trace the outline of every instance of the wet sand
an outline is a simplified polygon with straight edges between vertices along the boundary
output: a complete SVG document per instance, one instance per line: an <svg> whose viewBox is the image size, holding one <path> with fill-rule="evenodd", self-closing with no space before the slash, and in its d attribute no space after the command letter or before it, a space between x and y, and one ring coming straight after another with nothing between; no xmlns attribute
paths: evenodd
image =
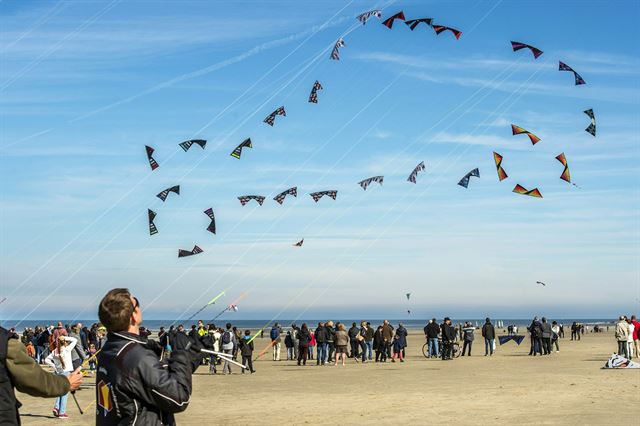
<svg viewBox="0 0 640 426"><path fill-rule="evenodd" d="M471 357L463 357L450 361L423 358L421 351L424 338L418 330L410 332L406 363L361 364L349 359L346 366L316 366L313 360L305 367L298 367L294 361L272 362L267 354L253 365L258 373L241 375L236 367L231 376L209 376L207 367L203 366L195 373L192 400L187 411L177 416L178 425L317 424L329 425L398 424L412 425L431 424L485 425L489 424L584 425L607 425L632 424L640 418L640 370L601 370L603 365L617 346L612 333L586 334L581 341L560 340L560 352L544 357L528 357L528 339L519 347L513 341L499 347L493 357L484 357L484 341L477 330ZM22 403L23 425L46 425L61 421L51 416L52 401L18 394ZM94 389L90 388L76 393L80 405L87 411L82 417L70 397L68 404L69 425L95 424ZM268 342L268 338L256 340L256 356Z"/></svg>

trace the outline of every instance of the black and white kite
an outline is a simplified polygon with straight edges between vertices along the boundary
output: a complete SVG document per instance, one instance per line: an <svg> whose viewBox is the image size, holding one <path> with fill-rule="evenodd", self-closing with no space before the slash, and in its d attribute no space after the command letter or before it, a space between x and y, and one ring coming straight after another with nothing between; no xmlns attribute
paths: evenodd
<svg viewBox="0 0 640 426"><path fill-rule="evenodd" d="M591 122L589 126L584 130L589 133L593 136L595 137L596 135L596 122L595 115L592 108L584 111L585 114L588 115L591 120Z"/></svg>
<svg viewBox="0 0 640 426"><path fill-rule="evenodd" d="M295 247L300 247L302 246L304 242L304 237L303 239L293 245Z"/></svg>
<svg viewBox="0 0 640 426"><path fill-rule="evenodd" d="M381 17L382 15L380 10L370 10L372 11L365 12L357 16L357 20L360 21L364 26L368 20L372 17L382 18Z"/></svg>
<svg viewBox="0 0 640 426"><path fill-rule="evenodd" d="M405 21L405 17L402 10L394 15L388 18L382 22L383 25L390 29L392 29L393 24L396 19L401 19L399 20Z"/></svg>
<svg viewBox="0 0 640 426"><path fill-rule="evenodd" d="M322 191L318 192L310 193L310 195L316 203L325 195L330 197L334 200L336 200L337 194L337 190L329 190L325 191Z"/></svg>
<svg viewBox="0 0 640 426"><path fill-rule="evenodd" d="M166 199L169 193L172 192L178 195L180 194L180 187L181 186L177 185L166 189L155 195L159 198L164 202Z"/></svg>
<svg viewBox="0 0 640 426"><path fill-rule="evenodd" d="M523 43L514 41L511 41L512 48L514 52L522 49L526 48L530 50L534 57L534 59L536 59L543 54L543 51L535 47L528 44Z"/></svg>
<svg viewBox="0 0 640 426"><path fill-rule="evenodd" d="M277 115L286 116L286 112L285 111L284 106L281 106L268 115L263 121L264 122L271 126L273 126L275 121L275 118Z"/></svg>
<svg viewBox="0 0 640 426"><path fill-rule="evenodd" d="M198 254L204 252L201 248L194 244L194 248L190 251L181 249L180 248L178 252L178 256L179 258L183 257L186 257Z"/></svg>
<svg viewBox="0 0 640 426"><path fill-rule="evenodd" d="M547 286L546 285L544 282L538 281L536 283L543 286Z"/></svg>
<svg viewBox="0 0 640 426"><path fill-rule="evenodd" d="M188 151L190 147L194 144L200 145L199 146L203 149L204 149L207 142L206 140L198 139L194 139L192 140L188 140L181 143L179 145L185 152Z"/></svg>
<svg viewBox="0 0 640 426"><path fill-rule="evenodd" d="M518 345L520 345L525 338L525 336L521 335L504 335L502 336L498 336L499 341L500 345L502 345L512 340Z"/></svg>
<svg viewBox="0 0 640 426"><path fill-rule="evenodd" d="M211 221L207 228L207 231L212 232L210 233L216 234L216 229L215 218L214 213L212 208L207 209L203 212L208 216Z"/></svg>
<svg viewBox="0 0 640 426"><path fill-rule="evenodd" d="M148 209L148 220L150 236L158 233L158 231L154 222L154 220L157 214L153 211L150 209Z"/></svg>
<svg viewBox="0 0 640 426"><path fill-rule="evenodd" d="M479 170L477 167L466 174L457 184L465 188L468 188L470 177L475 177L480 178Z"/></svg>
<svg viewBox="0 0 640 426"><path fill-rule="evenodd" d="M252 195L248 195L244 196L239 196L238 199L240 200L242 207L250 201L255 200L261 207L265 199L265 197L264 196Z"/></svg>
<svg viewBox="0 0 640 426"><path fill-rule="evenodd" d="M318 90L322 90L323 88L319 81L316 80L311 90L308 102L313 103L317 103L318 101L317 92Z"/></svg>
<svg viewBox="0 0 640 426"><path fill-rule="evenodd" d="M384 178L383 176L375 176L363 180L357 183L365 190L365 191L370 184L374 182L378 183L382 186Z"/></svg>
<svg viewBox="0 0 640 426"><path fill-rule="evenodd" d="M241 157L243 147L244 148L252 148L252 143L250 138L246 138L241 144L236 147L230 155L238 159L242 158Z"/></svg>
<svg viewBox="0 0 640 426"><path fill-rule="evenodd" d="M407 181L411 182L415 184L418 173L425 170L426 168L424 164L424 162L420 162L414 169L409 176L407 180Z"/></svg>
<svg viewBox="0 0 640 426"><path fill-rule="evenodd" d="M145 145L146 152L149 163L152 170L152 171L158 168L160 166L159 165L153 157L152 157L154 150L152 147L148 146Z"/></svg>
<svg viewBox="0 0 640 426"><path fill-rule="evenodd" d="M340 58L340 54L339 49L345 46L344 38L340 38L335 44L332 50L332 52L330 56L330 59L335 60L339 60Z"/></svg>
<svg viewBox="0 0 640 426"><path fill-rule="evenodd" d="M574 70L572 68L561 61L559 61L559 71L565 71L572 72L574 75L575 81L575 85L582 85L586 84L586 83L582 77Z"/></svg>
<svg viewBox="0 0 640 426"><path fill-rule="evenodd" d="M291 196L297 197L297 187L292 187L282 192L274 197L273 199L280 204L284 204L283 203L287 195L293 195Z"/></svg>
<svg viewBox="0 0 640 426"><path fill-rule="evenodd" d="M418 19L409 20L405 21L405 23L412 31L421 23L423 23L430 27L432 26L433 20L432 18L422 18Z"/></svg>

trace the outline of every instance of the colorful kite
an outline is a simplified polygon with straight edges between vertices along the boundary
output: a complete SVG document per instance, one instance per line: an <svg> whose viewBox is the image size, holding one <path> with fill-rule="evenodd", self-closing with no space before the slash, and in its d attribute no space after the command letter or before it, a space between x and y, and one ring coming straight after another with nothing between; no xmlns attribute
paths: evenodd
<svg viewBox="0 0 640 426"><path fill-rule="evenodd" d="M425 170L426 168L424 164L424 162L420 162L414 169L409 176L407 180L407 181L411 182L415 184L416 182L417 177L418 173Z"/></svg>
<svg viewBox="0 0 640 426"><path fill-rule="evenodd" d="M568 71L573 73L574 75L575 81L575 85L581 85L586 84L586 83L582 77L575 71L572 68L561 61L559 61L559 71Z"/></svg>
<svg viewBox="0 0 640 426"><path fill-rule="evenodd" d="M148 217L149 229L150 235L153 235L158 233L158 231L155 224L154 225L154 220L156 216L156 213L150 209L148 209Z"/></svg>
<svg viewBox="0 0 640 426"><path fill-rule="evenodd" d="M181 186L177 185L166 189L162 191L158 194L156 196L162 200L164 202L166 199L169 193L172 192L178 195L180 194L180 187Z"/></svg>
<svg viewBox="0 0 640 426"><path fill-rule="evenodd" d="M160 166L152 156L154 150L152 147L148 146L145 145L146 152L149 163L152 170L152 171L158 168Z"/></svg>
<svg viewBox="0 0 640 426"><path fill-rule="evenodd" d="M242 158L241 157L243 147L244 148L252 148L252 143L250 138L246 138L241 144L236 147L230 155L238 159Z"/></svg>
<svg viewBox="0 0 640 426"><path fill-rule="evenodd" d="M459 39L462 33L462 32L456 29L450 27L438 25L432 25L432 26L434 30L438 35L443 32L448 30L449 31L453 33L456 39Z"/></svg>
<svg viewBox="0 0 640 426"><path fill-rule="evenodd" d="M525 338L525 336L521 335L504 335L502 336L498 336L499 341L500 345L502 345L512 340L518 345L520 345Z"/></svg>
<svg viewBox="0 0 640 426"><path fill-rule="evenodd" d="M419 19L408 20L404 23L413 31L420 23L424 23L431 28L433 19L431 18L421 18Z"/></svg>
<svg viewBox="0 0 640 426"><path fill-rule="evenodd" d="M198 145L203 149L204 149L207 142L206 140L196 139L192 140L188 140L181 143L179 145L185 152L189 150L189 149L193 144L197 144Z"/></svg>
<svg viewBox="0 0 640 426"><path fill-rule="evenodd" d="M560 179L561 179L569 183L571 183L571 179L570 172L569 170L567 161L564 153L562 153L555 157L564 167L564 169L560 177Z"/></svg>
<svg viewBox="0 0 640 426"><path fill-rule="evenodd" d="M318 101L317 92L318 90L322 90L323 88L319 81L316 80L311 90L308 102L313 103L317 103Z"/></svg>
<svg viewBox="0 0 640 426"><path fill-rule="evenodd" d="M380 10L372 10L361 14L357 16L357 20L361 22L364 26L368 20L372 17L382 18L381 17L382 15Z"/></svg>
<svg viewBox="0 0 640 426"><path fill-rule="evenodd" d="M535 188L531 190L528 190L522 186L518 184L514 187L514 188L512 192L520 194L538 198L543 198L538 188Z"/></svg>
<svg viewBox="0 0 640 426"><path fill-rule="evenodd" d="M365 179L357 183L365 190L365 191L370 184L374 182L379 183L382 187L384 177L382 176L376 176Z"/></svg>
<svg viewBox="0 0 640 426"><path fill-rule="evenodd" d="M405 20L405 17L402 10L396 14L388 18L382 22L383 25L390 29L392 29L393 24L395 19L399 19L403 21Z"/></svg>
<svg viewBox="0 0 640 426"><path fill-rule="evenodd" d="M178 256L179 258L183 257L186 257L198 254L204 252L201 248L194 244L194 248L190 251L181 249L180 248L178 252Z"/></svg>
<svg viewBox="0 0 640 426"><path fill-rule="evenodd" d="M212 208L208 209L203 212L208 216L211 221L207 228L207 231L212 232L210 233L216 234L215 216Z"/></svg>
<svg viewBox="0 0 640 426"><path fill-rule="evenodd" d="M313 199L316 203L325 195L330 197L334 200L336 200L337 194L337 190L326 190L328 191L323 191L311 193L309 194Z"/></svg>
<svg viewBox="0 0 640 426"><path fill-rule="evenodd" d="M498 176L500 181L502 181L508 177L507 173L504 170L502 166L503 156L495 152L493 152L494 159L496 166Z"/></svg>
<svg viewBox="0 0 640 426"><path fill-rule="evenodd" d="M284 200L285 199L287 195L291 195L295 197L297 197L297 187L292 187L282 192L274 197L273 199L280 204L283 204Z"/></svg>
<svg viewBox="0 0 640 426"><path fill-rule="evenodd" d="M303 239L293 245L295 247L301 247L303 245L304 239L303 237Z"/></svg>
<svg viewBox="0 0 640 426"><path fill-rule="evenodd" d="M457 184L465 188L468 188L470 177L475 177L480 178L479 170L477 167L466 174Z"/></svg>
<svg viewBox="0 0 640 426"><path fill-rule="evenodd" d="M511 41L512 47L514 52L522 49L527 48L530 50L534 57L534 59L536 59L543 54L543 51L535 47L528 44L523 43L514 41Z"/></svg>
<svg viewBox="0 0 640 426"><path fill-rule="evenodd" d="M338 60L340 59L339 54L339 49L345 46L344 38L340 38L335 44L331 54L330 59L334 60Z"/></svg>
<svg viewBox="0 0 640 426"><path fill-rule="evenodd" d="M286 116L285 108L282 106L275 110L264 119L263 122L267 123L268 125L273 126L274 124L275 118L277 115Z"/></svg>
<svg viewBox="0 0 640 426"><path fill-rule="evenodd" d="M595 115L592 108L584 111L585 114L588 115L591 120L591 122L589 126L584 130L589 133L593 136L595 137L596 135L596 122Z"/></svg>
<svg viewBox="0 0 640 426"><path fill-rule="evenodd" d="M240 200L242 206L243 206L253 199L254 200L255 200L261 207L265 199L265 197L264 196L252 195L247 195L245 196L241 196L237 198Z"/></svg>
<svg viewBox="0 0 640 426"><path fill-rule="evenodd" d="M527 134L530 139L533 145L534 145L541 140L541 139L534 134L520 127L513 124L511 124L512 130L512 135Z"/></svg>

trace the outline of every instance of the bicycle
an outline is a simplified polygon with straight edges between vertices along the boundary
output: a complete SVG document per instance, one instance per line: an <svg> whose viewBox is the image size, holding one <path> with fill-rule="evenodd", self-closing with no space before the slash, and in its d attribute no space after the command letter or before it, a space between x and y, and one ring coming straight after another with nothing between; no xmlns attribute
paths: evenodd
<svg viewBox="0 0 640 426"><path fill-rule="evenodd" d="M462 352L461 352L459 344L457 342L453 342L455 343L452 343L452 354L453 358L457 358L461 356ZM427 344L426 342L422 347L422 352L424 357L426 358L430 358L428 341ZM438 357L442 357L442 342L443 341L439 340L438 350Z"/></svg>

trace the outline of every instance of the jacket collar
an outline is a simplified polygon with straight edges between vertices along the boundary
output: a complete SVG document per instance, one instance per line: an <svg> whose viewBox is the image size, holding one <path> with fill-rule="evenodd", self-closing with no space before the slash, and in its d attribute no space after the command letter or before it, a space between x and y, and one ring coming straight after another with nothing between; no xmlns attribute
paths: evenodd
<svg viewBox="0 0 640 426"><path fill-rule="evenodd" d="M128 332L123 332L125 331L121 332L109 332L108 335L107 340L116 339L121 339L129 341L131 341L142 344L146 344L146 339L145 339L138 335Z"/></svg>

